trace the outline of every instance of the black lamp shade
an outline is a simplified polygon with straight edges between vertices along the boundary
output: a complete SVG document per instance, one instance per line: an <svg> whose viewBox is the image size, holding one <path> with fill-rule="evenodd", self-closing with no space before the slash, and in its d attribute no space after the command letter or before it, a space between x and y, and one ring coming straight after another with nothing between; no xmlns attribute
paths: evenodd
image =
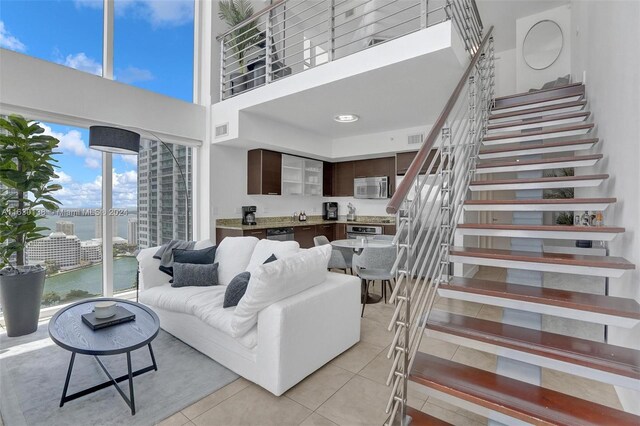
<svg viewBox="0 0 640 426"><path fill-rule="evenodd" d="M140 146L140 134L128 130L105 126L90 126L89 148L99 150L105 152L121 154L138 154Z"/></svg>

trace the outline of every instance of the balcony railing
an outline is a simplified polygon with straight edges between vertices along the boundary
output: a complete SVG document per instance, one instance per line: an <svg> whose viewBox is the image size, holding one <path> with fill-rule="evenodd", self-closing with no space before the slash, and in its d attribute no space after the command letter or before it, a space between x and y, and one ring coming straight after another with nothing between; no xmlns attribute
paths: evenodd
<svg viewBox="0 0 640 426"><path fill-rule="evenodd" d="M469 54L474 54L481 42L482 24L474 0L370 0L366 1L346 0L279 0L216 38L220 44L220 95L223 100L280 79L358 52L373 46L449 20L453 20Z"/></svg>

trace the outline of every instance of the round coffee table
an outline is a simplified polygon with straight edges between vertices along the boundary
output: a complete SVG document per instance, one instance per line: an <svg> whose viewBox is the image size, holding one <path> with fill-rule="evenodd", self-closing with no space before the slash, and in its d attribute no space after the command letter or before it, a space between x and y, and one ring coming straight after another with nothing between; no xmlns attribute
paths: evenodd
<svg viewBox="0 0 640 426"><path fill-rule="evenodd" d="M153 352L151 342L159 333L159 318L152 310L141 304L121 299L111 298L99 298L86 300L67 306L56 313L49 322L49 334L52 340L59 346L71 352L71 357L60 403L61 408L65 403L113 385L130 408L132 415L135 415L135 404L133 378L137 376L153 370L157 372L157 366ZM110 380L67 396L70 381L76 354L92 355ZM114 301L121 306L135 314L135 319L131 321L96 330L92 330L89 326L83 323L81 315L93 311L94 304L99 301ZM128 374L114 378L104 365L99 356L117 355L126 353ZM148 345L152 365L136 371L132 371L131 352ZM129 380L129 396L127 396L117 383Z"/></svg>

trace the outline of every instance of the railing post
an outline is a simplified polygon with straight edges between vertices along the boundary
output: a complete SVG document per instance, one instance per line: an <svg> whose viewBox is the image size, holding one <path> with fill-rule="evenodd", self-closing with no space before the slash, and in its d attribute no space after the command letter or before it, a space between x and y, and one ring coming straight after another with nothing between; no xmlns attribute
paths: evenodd
<svg viewBox="0 0 640 426"><path fill-rule="evenodd" d="M423 29L428 27L428 16L429 12L428 7L429 0L420 0L421 12L421 28Z"/></svg>
<svg viewBox="0 0 640 426"><path fill-rule="evenodd" d="M452 203L453 177L452 157L453 147L451 137L451 131L449 123L445 123L442 129L441 136L442 141L441 156L442 172L441 197L441 209L442 215L440 227L440 271L439 282L449 283L450 278L450 266L449 257L451 229L453 212L455 207Z"/></svg>
<svg viewBox="0 0 640 426"><path fill-rule="evenodd" d="M469 132L470 138L472 145L472 152L471 154L473 158L476 154L479 142L476 137L476 95L477 97L476 89L477 91L476 82L475 71L469 78L469 117L470 125Z"/></svg>
<svg viewBox="0 0 640 426"><path fill-rule="evenodd" d="M266 17L266 25L265 34L266 32L265 48L266 52L265 53L266 57L265 66L265 71L266 75L265 84L271 83L273 79L272 70L272 48L273 50L272 41L272 11L269 11Z"/></svg>
<svg viewBox="0 0 640 426"><path fill-rule="evenodd" d="M220 41L220 95L219 93L220 100L224 100L226 96L225 95L225 54L226 56L225 47L225 38L223 37Z"/></svg>
<svg viewBox="0 0 640 426"><path fill-rule="evenodd" d="M328 0L328 26L329 24L328 33L328 50L327 48L328 60L329 62L333 61L334 57L335 45L335 0Z"/></svg>

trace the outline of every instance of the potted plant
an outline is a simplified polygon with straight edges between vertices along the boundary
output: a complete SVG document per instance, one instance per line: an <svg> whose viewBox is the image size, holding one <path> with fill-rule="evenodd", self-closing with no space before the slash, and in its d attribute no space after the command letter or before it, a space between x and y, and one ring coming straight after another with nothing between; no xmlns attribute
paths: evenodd
<svg viewBox="0 0 640 426"><path fill-rule="evenodd" d="M45 218L38 212L44 209L55 212L61 203L51 195L62 187L50 182L56 175L53 155L59 153L54 151L59 142L56 138L43 134L44 130L39 124L17 115L12 115L5 119L0 117L0 128L5 131L0 134L0 181L3 185L0 189L0 302L2 306L7 335L13 337L36 332L45 278L45 268L39 265L32 266L26 265L25 258L27 244L31 241L44 237L41 233L49 228L38 226L38 220Z"/></svg>
<svg viewBox="0 0 640 426"><path fill-rule="evenodd" d="M230 90L232 94L237 94L247 89L247 81L252 79L247 77L247 68L246 59L250 51L252 46L255 46L265 37L258 28L256 19L239 28L233 31L229 34L228 39L231 40L230 47L236 59L236 63L231 66L233 70L228 77L227 81L231 82ZM231 27L236 26L254 15L254 10L253 6L249 0L223 0L219 2L219 18Z"/></svg>

